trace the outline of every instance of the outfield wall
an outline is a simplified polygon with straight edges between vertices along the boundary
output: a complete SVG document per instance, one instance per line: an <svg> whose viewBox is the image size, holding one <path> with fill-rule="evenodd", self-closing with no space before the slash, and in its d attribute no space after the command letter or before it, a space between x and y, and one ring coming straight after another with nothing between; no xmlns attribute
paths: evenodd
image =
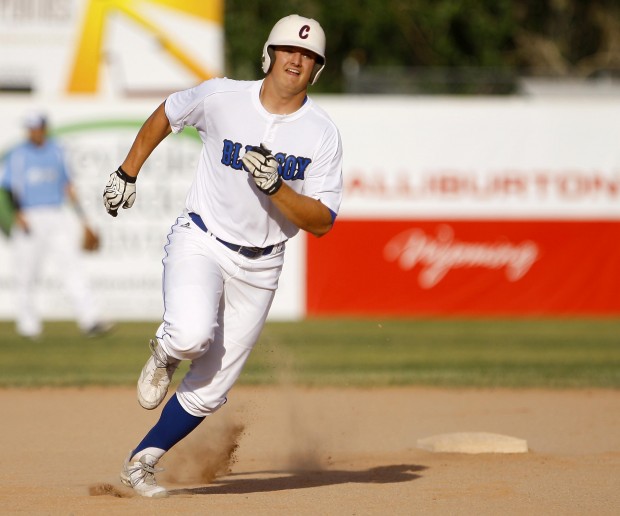
<svg viewBox="0 0 620 516"><path fill-rule="evenodd" d="M599 100L573 97L551 99L503 98L488 99L352 98L327 106L343 129L346 160L346 198L338 228L323 242L308 241L308 315L424 315L477 316L620 315L620 162L620 98Z"/></svg>
<svg viewBox="0 0 620 516"><path fill-rule="evenodd" d="M620 99L530 99L321 96L315 98L331 115L341 129L345 154L345 197L335 230L322 239L300 236L288 244L288 257L270 319L289 320L311 315L468 315L620 315L620 251L620 148ZM184 196L191 180L200 143L191 131L169 137L153 154L139 179L136 205L114 219L106 214L101 202L102 186L126 153L139 126L160 100L91 100L77 97L36 104L49 112L51 124L68 153L70 165L89 218L102 234L104 248L87 259L87 269L106 315L116 320L155 319L161 318L161 261L167 231L182 208ZM23 137L20 120L33 105L25 96L0 96L0 155ZM71 308L62 294L59 279L48 267L41 279L41 307L47 319L70 318ZM12 318L11 260L7 240L0 237L0 319Z"/></svg>

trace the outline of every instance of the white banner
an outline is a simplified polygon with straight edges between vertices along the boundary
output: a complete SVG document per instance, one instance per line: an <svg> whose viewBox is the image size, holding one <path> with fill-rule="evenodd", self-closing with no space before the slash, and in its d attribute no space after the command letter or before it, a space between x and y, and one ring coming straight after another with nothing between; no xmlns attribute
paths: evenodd
<svg viewBox="0 0 620 516"><path fill-rule="evenodd" d="M620 99L574 99L536 100L524 98L461 98L353 96L324 98L320 101L342 130L345 151L346 193L341 216L351 218L505 218L620 219Z"/></svg>

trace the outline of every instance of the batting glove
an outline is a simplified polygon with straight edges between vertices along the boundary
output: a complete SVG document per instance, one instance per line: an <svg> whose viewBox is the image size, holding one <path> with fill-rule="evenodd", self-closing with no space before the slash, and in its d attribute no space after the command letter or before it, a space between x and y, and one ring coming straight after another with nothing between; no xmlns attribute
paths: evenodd
<svg viewBox="0 0 620 516"><path fill-rule="evenodd" d="M119 208L127 209L132 207L134 203L136 194L136 187L135 185L137 177L129 176L120 166L116 171L110 174L108 182L104 190L103 197L103 202L107 211L111 216L116 217L118 213Z"/></svg>
<svg viewBox="0 0 620 516"><path fill-rule="evenodd" d="M278 162L271 153L262 143L259 148L255 146L242 157L242 162L244 167L251 175L255 183L260 190L267 195L273 195L279 190L283 182L281 177L278 172Z"/></svg>

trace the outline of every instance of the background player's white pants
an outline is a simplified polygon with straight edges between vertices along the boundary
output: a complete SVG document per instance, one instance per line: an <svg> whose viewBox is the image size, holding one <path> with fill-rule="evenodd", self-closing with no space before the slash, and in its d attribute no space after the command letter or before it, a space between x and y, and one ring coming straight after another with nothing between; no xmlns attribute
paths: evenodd
<svg viewBox="0 0 620 516"><path fill-rule="evenodd" d="M163 282L164 312L163 322L157 332L159 343L167 354L175 358L193 360L190 369L177 390L178 401L191 415L204 416L216 411L226 400L226 395L239 376L246 361L262 330L274 297L283 263L283 251L264 257L250 259L232 251L196 226L188 217L181 216L172 228L165 250Z"/></svg>
<svg viewBox="0 0 620 516"><path fill-rule="evenodd" d="M16 330L23 336L36 336L41 333L42 325L36 298L37 281L48 258L53 269L53 277L59 279L72 301L78 325L82 331L86 331L98 322L98 311L88 284L84 276L80 253L80 236L75 219L64 208L54 207L39 207L28 209L25 214L29 228L28 235L14 226L11 236L14 250L14 275L16 283Z"/></svg>

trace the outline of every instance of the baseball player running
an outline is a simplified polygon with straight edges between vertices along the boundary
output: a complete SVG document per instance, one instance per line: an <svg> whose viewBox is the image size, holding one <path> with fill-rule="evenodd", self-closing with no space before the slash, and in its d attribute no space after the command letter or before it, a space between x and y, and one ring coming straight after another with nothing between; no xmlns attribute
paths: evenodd
<svg viewBox="0 0 620 516"><path fill-rule="evenodd" d="M339 131L327 114L307 96L307 86L316 82L325 65L325 34L317 21L292 14L276 22L263 48L263 69L267 77L258 81L237 81L224 78L208 80L193 88L171 94L144 123L122 165L111 174L103 195L106 210L116 218L119 208L131 208L136 198L136 177L151 152L169 133L182 131L186 126L196 127L203 145L195 176L186 199L185 208L171 228L165 249L163 281L164 317L150 344L151 355L140 373L137 389L139 403L146 409L155 409L165 398L171 378L181 360L191 360L191 368L166 404L157 423L128 455L121 472L121 481L145 497L165 497L169 493L155 482L155 466L163 455L224 404L261 332L277 288L284 257L286 241L302 229L320 238L332 229L342 196L342 151Z"/></svg>

